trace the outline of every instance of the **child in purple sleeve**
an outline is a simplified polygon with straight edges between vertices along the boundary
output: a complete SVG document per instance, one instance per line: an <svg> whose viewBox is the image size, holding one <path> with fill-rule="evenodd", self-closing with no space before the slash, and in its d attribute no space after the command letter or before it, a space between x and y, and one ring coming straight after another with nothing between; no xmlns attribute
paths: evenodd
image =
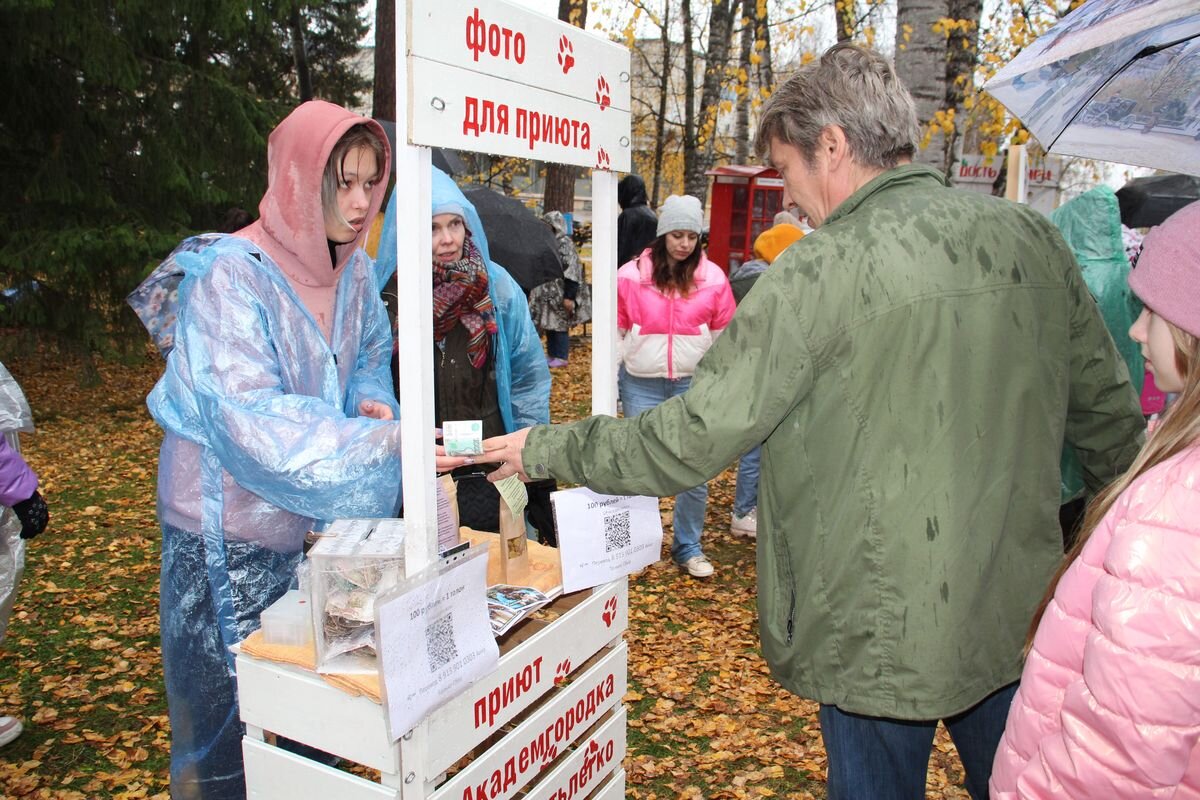
<svg viewBox="0 0 1200 800"><path fill-rule="evenodd" d="M0 432L0 506L11 508L21 526L20 539L29 539L44 531L49 517L47 506L38 489L37 476L14 447L10 446L5 435ZM22 731L22 723L14 717L0 715L0 748L18 737ZM6 582L11 582L15 592L15 582L19 576L19 572L14 575L0 575ZM4 620L0 618L0 640L5 632ZM0 507L0 521L4 515L4 509ZM0 541L0 546L12 547Z"/></svg>
<svg viewBox="0 0 1200 800"><path fill-rule="evenodd" d="M20 536L23 540L32 538L44 530L49 518L47 505L41 495L37 490L38 484L37 476L17 451L11 447L4 438L0 436L0 506L11 507L22 525Z"/></svg>

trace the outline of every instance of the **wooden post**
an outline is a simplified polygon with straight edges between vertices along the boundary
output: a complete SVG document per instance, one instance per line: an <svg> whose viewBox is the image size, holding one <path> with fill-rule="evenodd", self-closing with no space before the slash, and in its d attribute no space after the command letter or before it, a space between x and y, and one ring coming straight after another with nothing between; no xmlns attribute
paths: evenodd
<svg viewBox="0 0 1200 800"><path fill-rule="evenodd" d="M1009 149L1007 164L1007 179L1005 197L1009 200L1024 204L1027 200L1028 162L1026 146L1013 144Z"/></svg>

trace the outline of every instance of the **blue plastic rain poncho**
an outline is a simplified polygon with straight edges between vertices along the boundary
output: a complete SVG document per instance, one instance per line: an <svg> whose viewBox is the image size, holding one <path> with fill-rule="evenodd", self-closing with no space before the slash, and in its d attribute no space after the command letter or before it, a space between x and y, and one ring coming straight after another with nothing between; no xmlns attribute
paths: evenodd
<svg viewBox="0 0 1200 800"><path fill-rule="evenodd" d="M180 247L172 256L184 270L173 342L165 373L148 398L151 414L165 431L159 466L158 507L164 534L160 607L163 661L172 732L171 791L173 799L246 797L233 661L227 650L258 627L260 613L288 589L301 554L305 533L324 519L396 515L400 483L399 423L357 416L361 400L387 404L398 418L389 372L392 339L370 259L359 248L362 238L334 247L327 241L321 204L321 175L336 143L352 126L365 125L383 142L378 125L325 102L303 103L269 137L269 187L260 205L260 221L234 236L217 237L196 253ZM372 189L368 220L379 212L384 190L382 182ZM387 176L386 144L380 174Z"/></svg>
<svg viewBox="0 0 1200 800"><path fill-rule="evenodd" d="M539 424L548 424L551 380L540 338L533 323L524 293L508 272L490 259L487 240L482 223L474 207L450 177L434 167L432 177L432 204L433 208L456 205L463 209L466 224L487 265L489 294L496 310L497 332L492 338L497 394L502 418L507 432ZM396 199L394 193L387 208L376 261L377 282L383 287L396 271Z"/></svg>
<svg viewBox="0 0 1200 800"><path fill-rule="evenodd" d="M0 505L0 644L4 640L10 615L16 598L17 588L24 571L25 542L20 537L22 525L11 508ZM33 432L34 428L30 407L20 387L9 371L0 362L0 439L4 440L13 451L18 452L20 448L18 432ZM0 484L4 481L4 476L0 474Z"/></svg>
<svg viewBox="0 0 1200 800"><path fill-rule="evenodd" d="M1068 202L1051 213L1050 219L1059 228L1079 263L1085 282L1096 301L1107 329L1128 369L1133 387L1140 394L1144 378L1144 362L1139 345L1130 338L1128 331L1141 312L1141 304L1129 288L1128 279L1130 264L1125 252L1118 201L1113 190L1106 186L1099 186ZM1062 502L1067 502L1084 494L1084 483L1081 469L1075 451L1068 447L1064 451L1062 462Z"/></svg>

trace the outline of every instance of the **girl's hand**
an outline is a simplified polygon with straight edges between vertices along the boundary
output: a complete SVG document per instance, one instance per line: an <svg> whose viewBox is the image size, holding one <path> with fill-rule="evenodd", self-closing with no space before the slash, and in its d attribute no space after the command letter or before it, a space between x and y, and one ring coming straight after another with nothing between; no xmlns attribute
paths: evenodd
<svg viewBox="0 0 1200 800"><path fill-rule="evenodd" d="M475 464L477 460L473 457L451 456L446 455L445 448L441 445L435 445L435 454L436 472L440 474L448 472L459 467Z"/></svg>
<svg viewBox="0 0 1200 800"><path fill-rule="evenodd" d="M359 406L359 414L361 416L383 421L390 421L394 419L393 413L390 407L386 404L371 400L363 400Z"/></svg>

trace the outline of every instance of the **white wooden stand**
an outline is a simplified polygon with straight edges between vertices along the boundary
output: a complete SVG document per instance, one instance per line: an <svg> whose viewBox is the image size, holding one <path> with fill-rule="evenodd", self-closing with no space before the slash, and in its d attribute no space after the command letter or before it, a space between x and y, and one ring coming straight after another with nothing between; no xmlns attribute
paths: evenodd
<svg viewBox="0 0 1200 800"><path fill-rule="evenodd" d="M533 618L511 635L495 671L434 713L395 745L389 740L383 707L367 698L350 696L308 671L239 654L237 664L241 717L247 727L244 750L248 797L257 800L405 800L435 798L504 800L524 790L526 798L584 797L601 785L616 798L624 795L625 711L620 702L626 691L627 649L621 637L628 624L627 584L624 580L561 598L551 607L562 615L549 624ZM267 741L270 732L380 771L377 783L289 752ZM440 786L447 772L470 752L473 758Z"/></svg>
<svg viewBox="0 0 1200 800"><path fill-rule="evenodd" d="M627 582L623 580L557 599L550 607L561 614L551 622L529 619L506 637L497 670L433 713L398 742L390 741L383 707L365 698L349 696L308 671L238 654L237 669L248 797L257 800L505 800L520 793L530 800L623 798L626 715L621 701L626 691L627 649L621 637L628 624ZM398 304L407 570L412 574L435 560L437 539L433 439L431 216L430 145L477 149L592 167L593 413L616 414L616 175L607 169L630 169L629 51L602 39L499 0L473 2L473 17L440 0L410 0L396 5L398 144L396 154ZM381 772L377 783L281 749L271 742L278 735ZM475 137L511 110L498 132L510 138L469 139L470 104L476 102ZM462 33L439 35L448 27L460 31L458 19L466 19L475 49L452 53L446 42L461 48ZM540 144L520 128L534 111L546 127ZM458 58L458 66L423 60L416 51L436 40L435 55ZM413 85L411 63L450 77ZM595 132L592 146L577 137L582 125ZM512 53L498 49L515 32ZM426 26L422 35L409 36L416 21Z"/></svg>

